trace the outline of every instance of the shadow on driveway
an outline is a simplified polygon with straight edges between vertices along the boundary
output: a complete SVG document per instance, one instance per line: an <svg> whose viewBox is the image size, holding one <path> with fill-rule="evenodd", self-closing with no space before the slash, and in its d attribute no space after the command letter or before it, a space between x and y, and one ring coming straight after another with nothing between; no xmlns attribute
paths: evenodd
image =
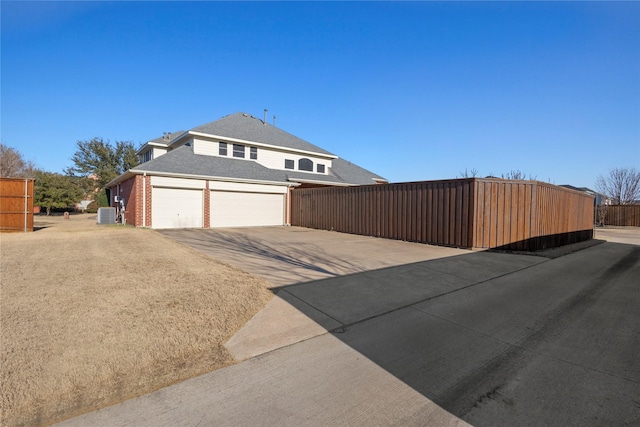
<svg viewBox="0 0 640 427"><path fill-rule="evenodd" d="M219 260L266 279L276 286L307 282L328 277L334 277L396 265L431 259L468 253L466 250L440 247L318 230L314 230L298 227L262 227L258 228L222 229L185 229L159 230L161 234L208 254Z"/></svg>
<svg viewBox="0 0 640 427"><path fill-rule="evenodd" d="M275 320L286 327L276 331L258 330L255 334L278 348L278 334L285 339L293 335L298 343L329 329L333 336L444 409L474 425L629 425L640 422L640 290L640 247L608 242L565 255L567 246L549 258L509 253L466 251L334 233L295 228L281 229L244 230L172 231L162 232L224 260L251 266L245 270L284 286L273 288L277 295L311 323L320 326L309 337L297 330L298 324L288 324L292 312ZM308 389L293 392L313 399L312 389L324 386L304 383ZM325 366L307 366L309 376L316 369L320 379ZM412 253L417 248L434 253Z"/></svg>
<svg viewBox="0 0 640 427"><path fill-rule="evenodd" d="M640 246L605 243L557 259L533 261L535 257L490 253L478 253L373 271L280 288L278 295L285 293L295 297L286 299L301 311L317 318L316 310L341 323L332 331L333 336L446 410L476 426L575 425L638 425L640 421L640 331ZM500 272L510 264L512 271Z"/></svg>

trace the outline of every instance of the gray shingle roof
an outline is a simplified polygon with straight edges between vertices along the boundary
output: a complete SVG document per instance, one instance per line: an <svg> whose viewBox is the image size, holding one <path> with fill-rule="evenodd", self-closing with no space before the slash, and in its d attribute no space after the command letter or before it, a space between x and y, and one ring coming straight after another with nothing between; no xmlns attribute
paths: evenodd
<svg viewBox="0 0 640 427"><path fill-rule="evenodd" d="M350 184L366 185L374 183L374 180L379 180L386 181L386 179L363 168L345 160L338 158L332 160L332 165L331 172L345 182L352 183Z"/></svg>
<svg viewBox="0 0 640 427"><path fill-rule="evenodd" d="M168 140L163 136L154 139L149 141L150 142L163 144L168 145L180 136L185 132L184 130L180 130L176 132L170 132L169 134L169 138Z"/></svg>
<svg viewBox="0 0 640 427"><path fill-rule="evenodd" d="M315 153L323 154L333 157L331 167L326 175L296 171L271 169L251 160L202 155L195 154L191 145L180 146L156 158L130 169L133 173L150 172L220 178L288 183L295 182L311 182L331 184L356 185L372 184L384 178L356 165L341 159L325 150L245 113L236 113L194 128L189 131L231 138ZM177 141L187 132L184 131L172 132L169 140L160 137L150 141L167 145Z"/></svg>
<svg viewBox="0 0 640 427"><path fill-rule="evenodd" d="M218 120L190 129L190 131L222 136L261 143L293 149L325 154L329 155L333 154L321 148L278 128L268 124L248 114L239 112L234 114L229 115Z"/></svg>

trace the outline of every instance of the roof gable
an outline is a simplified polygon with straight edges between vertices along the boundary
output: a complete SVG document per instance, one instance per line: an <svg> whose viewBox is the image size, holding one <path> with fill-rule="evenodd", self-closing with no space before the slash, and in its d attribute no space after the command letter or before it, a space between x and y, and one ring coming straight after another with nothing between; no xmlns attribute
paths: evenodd
<svg viewBox="0 0 640 427"><path fill-rule="evenodd" d="M335 156L334 154L276 127L262 121L248 114L239 112L224 117L218 120L190 129L191 132L195 132L226 137L270 145L280 147Z"/></svg>

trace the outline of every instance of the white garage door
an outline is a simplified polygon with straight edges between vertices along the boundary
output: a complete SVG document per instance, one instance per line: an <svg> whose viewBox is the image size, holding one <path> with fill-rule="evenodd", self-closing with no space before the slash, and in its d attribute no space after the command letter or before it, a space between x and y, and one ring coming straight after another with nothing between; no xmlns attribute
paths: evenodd
<svg viewBox="0 0 640 427"><path fill-rule="evenodd" d="M203 191L194 189L178 189L153 187L152 194L152 228L199 228L203 227Z"/></svg>
<svg viewBox="0 0 640 427"><path fill-rule="evenodd" d="M272 226L284 224L284 194L212 191L210 201L211 223L211 227L231 227L254 226Z"/></svg>

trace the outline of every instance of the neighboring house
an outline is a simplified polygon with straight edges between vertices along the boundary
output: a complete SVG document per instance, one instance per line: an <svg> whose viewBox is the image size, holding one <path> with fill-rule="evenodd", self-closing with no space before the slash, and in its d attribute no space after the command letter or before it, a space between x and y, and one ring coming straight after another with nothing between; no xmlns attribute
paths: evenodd
<svg viewBox="0 0 640 427"><path fill-rule="evenodd" d="M594 202L594 206L610 205L613 203L612 199L603 194L597 192L586 187L577 187L570 185L559 185L562 187L568 188L574 190L581 191L591 195L595 197Z"/></svg>
<svg viewBox="0 0 640 427"><path fill-rule="evenodd" d="M89 191L87 195L86 194L87 198L75 204L75 210L83 212L88 208L89 204L95 200L100 189L97 185L93 190ZM98 176L95 174L91 174L86 177L96 182L98 180Z"/></svg>
<svg viewBox="0 0 640 427"><path fill-rule="evenodd" d="M316 146L248 114L236 113L187 131L166 133L161 137L147 142L138 152L142 163L123 174L108 184L107 189L112 206L120 206L120 198L124 199L126 223L138 226L157 228L195 228L284 225L289 223L289 193L295 187L326 186L348 186L388 183L385 179Z"/></svg>
<svg viewBox="0 0 640 427"><path fill-rule="evenodd" d="M75 204L75 210L83 212L88 208L89 204L94 200L90 199L84 199L86 200L81 200L81 201Z"/></svg>

